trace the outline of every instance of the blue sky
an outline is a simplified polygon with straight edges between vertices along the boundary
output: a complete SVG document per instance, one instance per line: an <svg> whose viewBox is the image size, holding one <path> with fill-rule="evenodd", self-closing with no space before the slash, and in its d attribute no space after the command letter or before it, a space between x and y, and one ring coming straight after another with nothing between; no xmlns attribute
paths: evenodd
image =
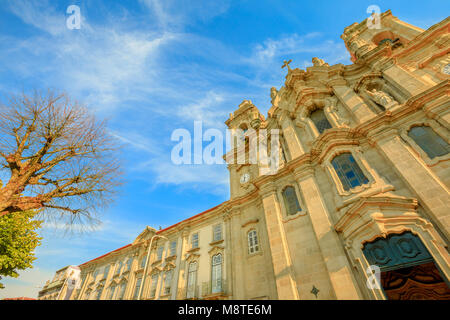
<svg viewBox="0 0 450 320"><path fill-rule="evenodd" d="M84 102L99 117L108 119L110 132L124 144L122 155L127 183L120 191L116 201L100 217L103 223L93 231L67 236L56 226L47 225L42 229L43 243L36 251L35 268L22 272L18 279L3 279L7 289L0 291L0 297L36 296L40 286L58 269L68 264L79 264L131 242L147 225L164 228L227 200L229 196L228 173L225 165L175 166L170 160L171 150L176 143L170 140L172 131L181 127L192 131L195 119L203 121L204 129L211 128L225 129L224 121L243 99L250 99L265 114L270 106L270 87L282 87L286 71L280 68L284 59L292 59L291 67L303 68L312 65L311 58L317 56L332 65L337 63L350 64L350 58L340 37L344 27L367 18L366 8L370 5L378 5L383 12L389 9L402 20L425 29L447 17L450 3L445 1L378 1L218 0L128 0L40 1L0 0L0 99L4 101L7 95L25 90L53 88L67 91L71 97ZM74 4L81 8L82 21L80 30L70 30L66 27L67 7Z"/></svg>

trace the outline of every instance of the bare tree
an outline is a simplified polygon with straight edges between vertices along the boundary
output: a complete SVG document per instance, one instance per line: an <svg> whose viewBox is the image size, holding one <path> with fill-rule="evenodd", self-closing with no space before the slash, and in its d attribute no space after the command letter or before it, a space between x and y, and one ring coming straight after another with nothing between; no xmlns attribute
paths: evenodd
<svg viewBox="0 0 450 320"><path fill-rule="evenodd" d="M0 104L0 179L0 209L0 217L6 214L34 209L42 210L48 216L56 216L68 218L69 223L82 218L91 218L96 209L108 204L116 188L120 183L121 172L117 155L118 143L107 131L104 121L98 121L87 109L76 102L70 100L66 94L57 94L50 91L46 94L36 93L32 96L25 94L13 96L6 105Z"/></svg>

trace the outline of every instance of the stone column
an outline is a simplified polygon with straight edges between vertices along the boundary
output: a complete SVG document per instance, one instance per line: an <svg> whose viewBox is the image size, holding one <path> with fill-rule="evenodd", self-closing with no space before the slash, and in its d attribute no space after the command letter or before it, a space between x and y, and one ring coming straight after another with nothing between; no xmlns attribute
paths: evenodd
<svg viewBox="0 0 450 320"><path fill-rule="evenodd" d="M321 194L312 168L305 171L301 172L296 172L296 177L304 198L308 213L310 217L317 240L328 272L329 278L334 290L337 300L361 299L363 298L358 288L356 280L353 276L351 268L339 238L333 226L332 220L326 206Z"/></svg>
<svg viewBox="0 0 450 320"><path fill-rule="evenodd" d="M188 249L189 241L189 232L186 230L182 230L181 236L182 242L178 252L179 257L177 257L177 261L178 273L176 284L176 295L177 299L185 299L184 293L185 294L184 290L186 286L187 279L186 278L186 272L187 264L186 266L185 256Z"/></svg>
<svg viewBox="0 0 450 320"><path fill-rule="evenodd" d="M376 115L365 103L354 91L353 89L342 83L337 82L337 83L332 85L333 90L335 94L344 105L348 108L349 112L355 116L358 123L363 123L375 117Z"/></svg>
<svg viewBox="0 0 450 320"><path fill-rule="evenodd" d="M237 210L233 210L230 214L231 219L230 220L231 238L230 238L232 254L233 255L231 259L237 262L232 264L232 268L230 270L233 278L230 278L230 282L232 282L233 294L233 299L243 299L247 298L245 295L245 287L244 272L243 263L245 263L244 251L243 245L240 218L240 212Z"/></svg>
<svg viewBox="0 0 450 320"><path fill-rule="evenodd" d="M449 190L418 156L414 153L412 149L406 145L398 135L396 131L393 130L375 138L377 146L392 165L405 183L407 184L411 191L415 193L418 197L421 205L425 207L430 215L432 220L444 234L445 241L449 241L450 223L450 209L449 211L450 197Z"/></svg>
<svg viewBox="0 0 450 320"><path fill-rule="evenodd" d="M177 239L177 252L176 250L177 257L175 263L175 268L173 272L173 279L171 280L175 280L172 287L171 299L175 300L177 299L178 291L179 278L181 273L182 255L184 246L186 241L185 241L183 236L183 232L181 232L179 237Z"/></svg>
<svg viewBox="0 0 450 320"><path fill-rule="evenodd" d="M292 120L288 116L287 112L284 112L279 121L283 134L284 138L289 149L289 152L291 156L292 160L304 154L305 152L298 137Z"/></svg>
<svg viewBox="0 0 450 320"><path fill-rule="evenodd" d="M264 191L263 189L262 199L265 216L267 231L271 254L277 290L278 295L278 299L287 300L295 300L299 299L299 295L294 272L285 232L282 220L281 211L278 201L275 188L269 184Z"/></svg>
<svg viewBox="0 0 450 320"><path fill-rule="evenodd" d="M232 246L231 237L232 233L231 224L231 218L229 213L226 213L224 217L225 233L225 261L226 265L225 272L226 270L225 277L227 294L231 294L230 300L234 298L233 285L232 281L233 277L232 266L233 266L232 259L232 249L231 251Z"/></svg>

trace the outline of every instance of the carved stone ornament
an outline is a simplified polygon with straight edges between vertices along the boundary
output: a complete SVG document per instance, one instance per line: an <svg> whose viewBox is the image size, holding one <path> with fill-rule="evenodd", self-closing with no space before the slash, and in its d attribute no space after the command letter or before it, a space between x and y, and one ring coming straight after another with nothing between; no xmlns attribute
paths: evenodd
<svg viewBox="0 0 450 320"><path fill-rule="evenodd" d="M386 108L387 107L391 105L396 104L396 102L391 96L386 93L382 91L377 91L375 88L370 91L366 89L365 91L372 99L374 101L378 104Z"/></svg>

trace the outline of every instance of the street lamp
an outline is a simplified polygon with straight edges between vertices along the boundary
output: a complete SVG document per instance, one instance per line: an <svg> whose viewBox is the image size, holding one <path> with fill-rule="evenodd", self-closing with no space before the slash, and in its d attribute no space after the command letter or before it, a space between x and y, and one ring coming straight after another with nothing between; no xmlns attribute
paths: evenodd
<svg viewBox="0 0 450 320"><path fill-rule="evenodd" d="M156 238L161 238L167 240L168 240L165 236L154 234L156 235L153 235L150 241L150 242L147 253L146 260L144 268L144 273L142 279L141 284L138 295L137 300L140 300L141 298L142 292L145 285L145 280L147 273L149 261L150 254L153 240Z"/></svg>

